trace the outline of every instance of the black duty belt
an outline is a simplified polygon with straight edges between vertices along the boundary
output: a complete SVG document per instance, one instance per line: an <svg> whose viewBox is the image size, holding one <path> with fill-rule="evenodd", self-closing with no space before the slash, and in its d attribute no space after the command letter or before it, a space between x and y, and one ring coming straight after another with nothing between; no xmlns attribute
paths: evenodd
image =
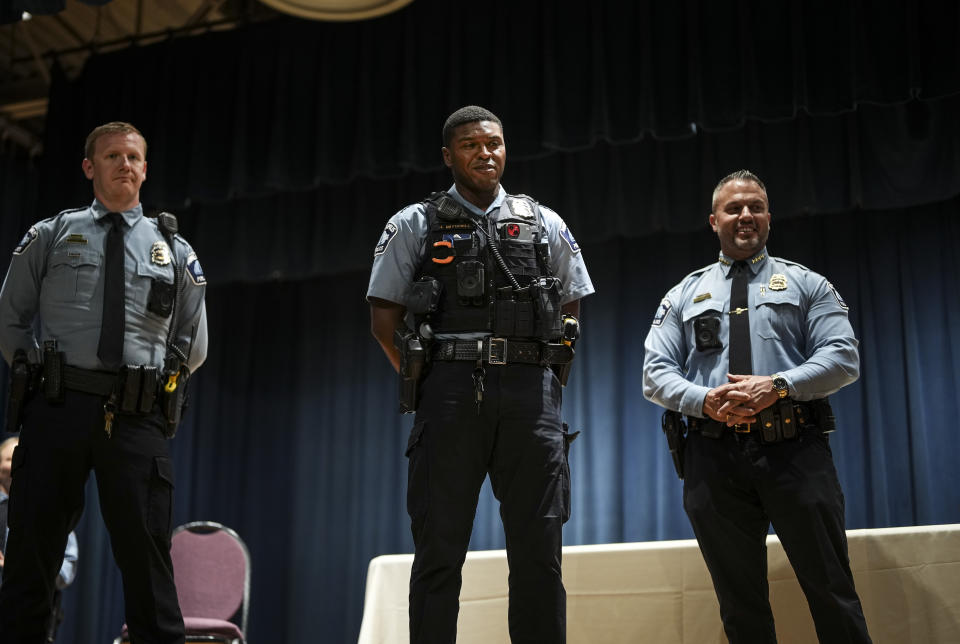
<svg viewBox="0 0 960 644"><path fill-rule="evenodd" d="M686 417L688 431L697 431L708 437L719 438L727 428L738 434L757 434L766 443L774 443L795 438L803 428L818 426L819 420L812 405L806 402L796 401L787 398L777 401L771 406L756 414L757 422L749 424L739 424L728 427L725 423L709 418Z"/></svg>
<svg viewBox="0 0 960 644"><path fill-rule="evenodd" d="M65 388L85 393L101 395L108 395L115 391L118 376L116 372L92 370L79 368L64 364L62 375Z"/></svg>
<svg viewBox="0 0 960 644"><path fill-rule="evenodd" d="M480 340L439 340L434 343L432 354L433 360L450 361L482 361L492 365L501 365L513 363L538 364L565 364L573 360L573 349L565 344L551 344L502 338L487 337Z"/></svg>

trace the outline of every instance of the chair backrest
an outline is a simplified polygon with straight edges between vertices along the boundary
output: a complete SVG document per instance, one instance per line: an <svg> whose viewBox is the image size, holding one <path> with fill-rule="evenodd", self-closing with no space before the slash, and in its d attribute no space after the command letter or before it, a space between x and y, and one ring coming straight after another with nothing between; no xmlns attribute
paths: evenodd
<svg viewBox="0 0 960 644"><path fill-rule="evenodd" d="M234 530L215 522L199 521L185 524L176 528L172 534L171 555L179 602L184 617L201 617L230 620L241 610L240 630L246 635L250 580L250 555L243 541Z"/></svg>

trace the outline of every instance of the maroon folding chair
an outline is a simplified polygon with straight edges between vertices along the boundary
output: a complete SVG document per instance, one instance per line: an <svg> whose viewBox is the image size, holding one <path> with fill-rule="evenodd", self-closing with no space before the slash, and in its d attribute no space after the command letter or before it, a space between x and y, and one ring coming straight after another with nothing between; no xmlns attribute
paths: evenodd
<svg viewBox="0 0 960 644"><path fill-rule="evenodd" d="M244 644L248 617L250 580L250 555L243 541L234 530L215 522L197 521L178 526L173 532L171 554L178 597L185 624L187 642L220 642L226 644ZM115 642L130 642L125 624L120 637Z"/></svg>

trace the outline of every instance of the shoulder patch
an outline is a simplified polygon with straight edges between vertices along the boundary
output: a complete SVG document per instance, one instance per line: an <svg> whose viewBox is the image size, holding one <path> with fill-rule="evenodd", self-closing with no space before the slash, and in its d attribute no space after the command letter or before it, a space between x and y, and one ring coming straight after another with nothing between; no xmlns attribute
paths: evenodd
<svg viewBox="0 0 960 644"><path fill-rule="evenodd" d="M397 226L393 222L388 222L375 248L374 257L376 257L384 254L390 242L396 237L398 230Z"/></svg>
<svg viewBox="0 0 960 644"><path fill-rule="evenodd" d="M672 309L672 305L668 299L664 297L661 301L654 318L652 324L653 327L661 327L666 317Z"/></svg>
<svg viewBox="0 0 960 644"><path fill-rule="evenodd" d="M828 282L828 287L832 292L836 299L840 307L845 310L849 310L848 306L843 299L836 288L831 284L833 283Z"/></svg>
<svg viewBox="0 0 960 644"><path fill-rule="evenodd" d="M199 261L195 252L191 252L187 258L187 270L194 284L198 286L205 285L207 281Z"/></svg>
<svg viewBox="0 0 960 644"><path fill-rule="evenodd" d="M564 224L560 231L560 236L566 241L570 248L572 252L576 254L580 252L580 248L566 224Z"/></svg>
<svg viewBox="0 0 960 644"><path fill-rule="evenodd" d="M13 252L14 255L20 255L38 238L38 232L35 226L31 226L23 238L15 248Z"/></svg>

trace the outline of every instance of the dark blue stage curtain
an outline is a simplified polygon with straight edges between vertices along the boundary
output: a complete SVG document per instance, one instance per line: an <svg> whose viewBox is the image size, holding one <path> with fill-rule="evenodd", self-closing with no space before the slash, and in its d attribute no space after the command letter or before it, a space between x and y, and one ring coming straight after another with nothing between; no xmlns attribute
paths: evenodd
<svg viewBox="0 0 960 644"><path fill-rule="evenodd" d="M504 184L512 193L528 193L562 213L582 244L663 232L685 233L703 226L715 180L734 169L747 166L764 177L772 196L772 210L780 219L815 213L841 213L856 209L890 209L942 201L960 193L960 175L953 160L960 158L960 94L946 98L888 106L868 106L833 117L798 116L795 120L770 123L750 121L741 129L719 132L701 132L693 138L671 141L650 139L619 145L600 143L585 150L557 152L533 159L508 160ZM172 207L156 182L154 158L180 146L159 135L150 140L147 181L141 193L147 205L168 207L181 217L181 230L202 253L205 269L227 281L291 280L367 269L374 244L387 218L402 206L452 184L445 167L388 179L357 178L351 182L221 201L197 201L188 206ZM64 187L50 185L41 191L43 217L90 200L90 188L77 165L74 146L60 153L74 161L42 173L53 184L52 176L64 177ZM75 132L71 137L82 141L86 133Z"/></svg>

